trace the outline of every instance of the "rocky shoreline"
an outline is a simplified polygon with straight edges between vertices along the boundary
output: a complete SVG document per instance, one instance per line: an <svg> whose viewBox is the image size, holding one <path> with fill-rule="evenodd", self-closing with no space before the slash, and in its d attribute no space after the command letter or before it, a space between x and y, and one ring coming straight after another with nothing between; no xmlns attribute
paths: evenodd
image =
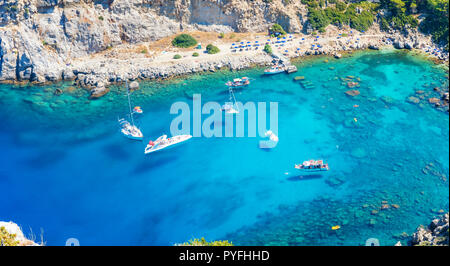
<svg viewBox="0 0 450 266"><path fill-rule="evenodd" d="M427 227L421 226L416 231L412 236L411 245L418 246L449 246L449 212L440 218L434 219Z"/></svg>
<svg viewBox="0 0 450 266"><path fill-rule="evenodd" d="M167 3L162 4L158 3L143 5L141 1L133 0L129 1L119 0L107 2L62 0L63 1L36 0L29 2L21 0L8 0L6 4L0 4L0 11L4 13L0 18L0 83L30 82L37 85L60 81L74 81L74 84L88 89L91 93L90 98L98 98L109 92L108 85L129 80L165 79L171 77L226 68L234 71L255 66L266 66L274 59L260 49L231 52L230 45L239 39L223 39L217 38L204 40L220 46L221 52L215 55L204 54L202 50L186 49L176 49L168 42L160 49L149 49L153 44L180 32L227 33L233 34L246 33L249 41L256 35L262 43L267 37L266 33L260 34L274 23L280 23L289 32L295 35L296 41L277 47L279 53L284 53L285 49L290 49L286 57L290 58L313 55L330 55L340 58L343 52L366 49L378 50L385 46L411 50L415 49L425 52L440 63L448 64L448 54L431 41L431 37L423 34L415 29L408 29L402 32L392 31L381 31L377 23L364 33L353 31L347 26L339 27L329 25L321 35L318 42L312 34L303 34L308 24L304 18L298 19L298 11L306 17L307 11L304 5L299 3L287 7L275 2L270 4L241 2L248 6L239 7L238 2L222 6L212 1L200 1L198 5ZM179 60L172 59L177 52L185 56ZM194 50L201 53L199 57L191 57ZM313 49L311 45L322 41L322 45ZM217 15L221 12L226 12L220 21ZM181 17L175 17L170 13L175 10Z"/></svg>

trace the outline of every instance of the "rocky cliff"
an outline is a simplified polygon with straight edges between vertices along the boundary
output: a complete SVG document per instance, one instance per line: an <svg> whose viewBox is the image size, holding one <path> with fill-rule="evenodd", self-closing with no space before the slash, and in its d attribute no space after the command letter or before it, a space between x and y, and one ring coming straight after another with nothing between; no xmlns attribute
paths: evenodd
<svg viewBox="0 0 450 266"><path fill-rule="evenodd" d="M298 32L302 30L303 17L306 13L306 8L298 1L284 5L289 1L276 0L272 1L256 0L252 1L240 0L175 0L171 1L157 0L0 0L0 81L10 80L51 81L72 77L71 69L67 68L72 58L78 58L102 51L119 44L126 43L134 44L159 39L184 30L198 30L222 32L234 31L239 32L251 31L256 32L266 31L270 24L278 23L291 32Z"/></svg>
<svg viewBox="0 0 450 266"><path fill-rule="evenodd" d="M444 245L449 246L449 215L448 213L439 219L435 219L431 222L429 226L427 227L420 226L414 234L411 243L412 245L427 246L435 246Z"/></svg>

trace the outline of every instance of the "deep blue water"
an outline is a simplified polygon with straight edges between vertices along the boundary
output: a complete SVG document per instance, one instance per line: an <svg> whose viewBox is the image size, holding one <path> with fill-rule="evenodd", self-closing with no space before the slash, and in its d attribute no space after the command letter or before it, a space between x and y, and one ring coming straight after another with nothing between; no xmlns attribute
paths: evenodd
<svg viewBox="0 0 450 266"><path fill-rule="evenodd" d="M38 86L1 85L0 114L3 120L0 133L1 152L0 186L4 200L0 207L0 220L11 220L39 236L42 227L47 245L64 245L67 238L78 238L81 245L170 245L202 236L209 240L226 238L240 245L361 245L370 237L379 238L382 245L393 245L399 240L406 242L408 238L400 235L404 232L410 235L419 224L427 224L432 218L449 209L449 126L448 114L432 107L426 99L437 95L432 88L448 86L447 74L427 61L401 52L361 52L345 59L317 58L298 63L299 72L291 75L283 74L265 77L259 68L234 73L224 72L207 74L161 82L142 82L140 90L133 93L133 102L145 111L137 120L146 136L143 143L129 140L118 134L116 120L127 111L126 98L123 88L113 87L110 93L98 100L89 101L87 92L81 89L71 89L69 84ZM144 156L145 143L169 131L170 122L175 116L168 112L174 101L184 101L192 105L192 93L202 93L202 102L215 101L222 103L229 99L224 84L228 79L245 75L254 79L248 88L236 92L237 101L279 102L279 145L269 152L258 149L259 138L194 138L175 148ZM325 158L331 167L330 172L299 176L292 165L311 158ZM359 82L360 95L353 97L344 94L350 81ZM293 76L303 76L312 87L304 88ZM405 100L410 96L422 97L420 104L411 104ZM53 92L58 86L65 92L57 97ZM332 225L340 225L341 229L333 232ZM389 209L379 209L384 203Z"/></svg>

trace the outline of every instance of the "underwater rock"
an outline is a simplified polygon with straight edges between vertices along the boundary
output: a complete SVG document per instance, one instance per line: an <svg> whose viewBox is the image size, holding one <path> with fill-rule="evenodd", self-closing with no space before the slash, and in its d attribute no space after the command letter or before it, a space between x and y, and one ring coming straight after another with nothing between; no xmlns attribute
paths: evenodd
<svg viewBox="0 0 450 266"><path fill-rule="evenodd" d="M346 94L353 97L359 95L360 93L360 91L358 90L349 90L345 92Z"/></svg>
<svg viewBox="0 0 450 266"><path fill-rule="evenodd" d="M411 103L416 104L420 103L420 99L416 97L412 96L410 96L409 98L408 96L407 102Z"/></svg>
<svg viewBox="0 0 450 266"><path fill-rule="evenodd" d="M434 98L430 98L429 97L428 102L432 104L437 104L441 101L437 98L433 97Z"/></svg>
<svg viewBox="0 0 450 266"><path fill-rule="evenodd" d="M392 104L394 100L390 97L388 96L383 96L379 98L385 103L388 104Z"/></svg>
<svg viewBox="0 0 450 266"><path fill-rule="evenodd" d="M90 99L97 99L103 96L109 92L110 90L108 88L104 87L97 87L91 91Z"/></svg>
<svg viewBox="0 0 450 266"><path fill-rule="evenodd" d="M341 185L346 182L344 180L338 177L331 177L329 178L325 181L329 186L333 187L337 187Z"/></svg>
<svg viewBox="0 0 450 266"><path fill-rule="evenodd" d="M348 89L349 88L359 87L359 83L357 82L348 82L347 85Z"/></svg>
<svg viewBox="0 0 450 266"><path fill-rule="evenodd" d="M57 95L61 95L63 93L62 89L58 88L56 90L55 88L54 94Z"/></svg>

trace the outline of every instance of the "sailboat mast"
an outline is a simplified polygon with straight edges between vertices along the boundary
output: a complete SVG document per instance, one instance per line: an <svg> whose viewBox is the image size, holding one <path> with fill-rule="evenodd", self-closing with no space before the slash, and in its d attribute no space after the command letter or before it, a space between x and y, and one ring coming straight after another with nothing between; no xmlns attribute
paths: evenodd
<svg viewBox="0 0 450 266"><path fill-rule="evenodd" d="M134 122L133 115L131 107L130 93L129 92L128 82L126 80L126 86L128 99L129 107L130 116L133 127L134 126Z"/></svg>

